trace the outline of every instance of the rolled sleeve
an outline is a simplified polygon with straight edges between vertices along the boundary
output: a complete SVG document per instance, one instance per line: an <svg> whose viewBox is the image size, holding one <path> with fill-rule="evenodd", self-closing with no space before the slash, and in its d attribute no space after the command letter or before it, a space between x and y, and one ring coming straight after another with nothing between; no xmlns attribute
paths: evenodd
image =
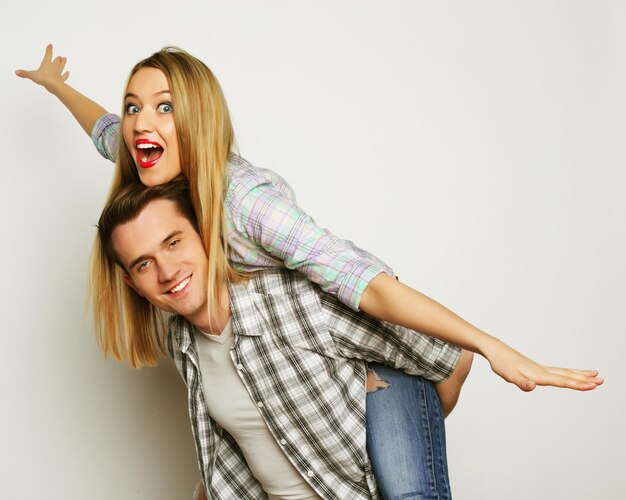
<svg viewBox="0 0 626 500"><path fill-rule="evenodd" d="M380 273L386 273L393 276L391 269L382 262L378 263L373 260L362 258L357 258L352 263L352 269L343 275L343 279L337 291L337 298L352 309L358 312L361 298L370 282Z"/></svg>
<svg viewBox="0 0 626 500"><path fill-rule="evenodd" d="M120 117L111 113L107 113L99 118L96 122L92 131L91 137L94 144L100 155L112 162L116 161L117 150L119 138Z"/></svg>

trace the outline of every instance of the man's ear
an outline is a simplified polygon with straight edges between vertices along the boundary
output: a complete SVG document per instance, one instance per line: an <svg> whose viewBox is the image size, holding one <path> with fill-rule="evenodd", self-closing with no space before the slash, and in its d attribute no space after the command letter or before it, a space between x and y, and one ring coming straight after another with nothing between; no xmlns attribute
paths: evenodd
<svg viewBox="0 0 626 500"><path fill-rule="evenodd" d="M135 291L139 296L143 297L143 295L139 292L134 283L129 275L125 273L124 275L124 279L125 283Z"/></svg>

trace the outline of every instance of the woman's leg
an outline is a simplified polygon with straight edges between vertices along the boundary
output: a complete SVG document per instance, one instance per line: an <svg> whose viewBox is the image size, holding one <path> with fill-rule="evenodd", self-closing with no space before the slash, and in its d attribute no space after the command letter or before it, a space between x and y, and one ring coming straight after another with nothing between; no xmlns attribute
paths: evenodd
<svg viewBox="0 0 626 500"><path fill-rule="evenodd" d="M368 367L378 378L368 377L367 410L366 414L367 432L367 449L381 494L386 500L451 499L447 462L444 421L440 402L432 383L420 377L410 376L383 365L371 363Z"/></svg>

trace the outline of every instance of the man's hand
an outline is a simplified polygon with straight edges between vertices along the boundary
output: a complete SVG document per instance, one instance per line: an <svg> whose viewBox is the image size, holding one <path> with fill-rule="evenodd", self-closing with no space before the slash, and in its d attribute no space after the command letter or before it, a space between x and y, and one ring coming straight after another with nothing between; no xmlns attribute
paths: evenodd
<svg viewBox="0 0 626 500"><path fill-rule="evenodd" d="M459 360L450 378L444 382L434 385L441 403L443 412L445 418L450 414L458 401L461 389L471 368L473 357L472 351L462 350Z"/></svg>
<svg viewBox="0 0 626 500"><path fill-rule="evenodd" d="M196 488L194 492L194 500L207 500L207 498L203 482L200 482L196 487Z"/></svg>
<svg viewBox="0 0 626 500"><path fill-rule="evenodd" d="M15 72L18 77L29 79L35 83L42 86L51 93L56 95L59 89L65 82L69 76L69 72L64 70L67 60L65 57L58 56L53 59L53 47L50 43L46 48L44 56L38 69L32 70L24 70L20 69Z"/></svg>

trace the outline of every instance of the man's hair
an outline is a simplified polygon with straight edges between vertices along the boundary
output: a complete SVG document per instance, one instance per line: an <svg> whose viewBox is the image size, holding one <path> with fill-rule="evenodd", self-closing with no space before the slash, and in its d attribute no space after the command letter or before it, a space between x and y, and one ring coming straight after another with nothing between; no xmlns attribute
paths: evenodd
<svg viewBox="0 0 626 500"><path fill-rule="evenodd" d="M229 156L234 145L234 133L227 104L218 81L212 72L203 62L181 49L174 47L166 47L136 64L131 71L126 86L126 90L133 75L142 68L155 68L161 70L166 78L172 98L172 106L177 136L182 174L188 179L190 197L197 216L199 232L206 252L210 257L208 265L208 300L210 311L214 312L221 286L230 282L241 282L246 276L232 268L228 260L227 242L223 235L224 225L224 193L226 189L226 172ZM123 186L140 182L134 159L124 142L120 139L117 154L116 170L109 197L110 201ZM126 115L122 111L122 121Z"/></svg>
<svg viewBox="0 0 626 500"><path fill-rule="evenodd" d="M150 187L135 183L124 186L108 200L97 225L98 232L93 246L90 265L90 291L96 335L105 355L112 354L116 359L126 361L133 367L150 366L156 365L159 357L164 351L164 323L163 313L138 294L124 282L125 269L112 244L112 233L116 227L136 219L149 203L156 200L168 200L173 202L179 214L187 219L198 232L198 226L186 179L181 176L169 183Z"/></svg>

